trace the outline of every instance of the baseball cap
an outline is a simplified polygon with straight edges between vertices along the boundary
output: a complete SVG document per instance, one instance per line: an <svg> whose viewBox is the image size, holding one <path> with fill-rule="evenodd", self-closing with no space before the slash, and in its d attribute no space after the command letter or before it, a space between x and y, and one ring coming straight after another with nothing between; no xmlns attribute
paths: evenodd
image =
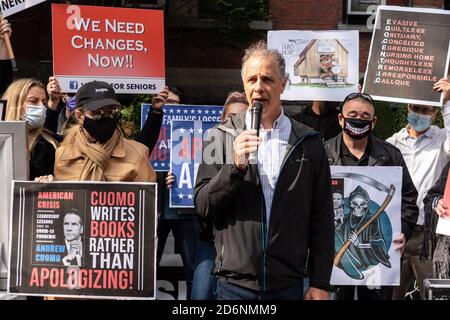
<svg viewBox="0 0 450 320"><path fill-rule="evenodd" d="M93 81L85 84L77 91L75 98L77 108L82 106L89 111L93 111L109 105L122 106L117 100L113 87L107 83L102 81Z"/></svg>

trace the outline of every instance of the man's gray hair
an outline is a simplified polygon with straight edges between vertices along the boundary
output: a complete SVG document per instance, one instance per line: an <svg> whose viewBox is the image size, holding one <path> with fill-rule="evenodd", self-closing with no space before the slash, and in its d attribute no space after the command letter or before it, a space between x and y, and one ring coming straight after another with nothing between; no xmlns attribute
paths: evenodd
<svg viewBox="0 0 450 320"><path fill-rule="evenodd" d="M242 59L241 76L245 75L244 74L244 68L247 61L252 57L257 56L266 57L271 56L277 63L280 77L284 79L287 76L285 71L286 65L285 60L281 53L276 50L272 50L267 48L267 43L263 40L259 41L251 45L245 50L245 54Z"/></svg>

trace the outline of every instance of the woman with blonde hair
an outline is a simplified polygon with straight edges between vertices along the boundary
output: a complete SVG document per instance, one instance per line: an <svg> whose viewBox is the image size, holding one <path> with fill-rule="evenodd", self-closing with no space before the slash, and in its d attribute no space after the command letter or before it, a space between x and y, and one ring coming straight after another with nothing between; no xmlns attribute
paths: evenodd
<svg viewBox="0 0 450 320"><path fill-rule="evenodd" d="M44 129L44 125L47 110L46 103L46 87L40 82L33 79L21 79L13 82L7 89L2 98L7 101L7 107L5 120L10 121L26 121L28 129L28 142L30 178L32 181L37 177L45 175L52 174L55 160L55 151L58 146L58 144L51 132Z"/></svg>

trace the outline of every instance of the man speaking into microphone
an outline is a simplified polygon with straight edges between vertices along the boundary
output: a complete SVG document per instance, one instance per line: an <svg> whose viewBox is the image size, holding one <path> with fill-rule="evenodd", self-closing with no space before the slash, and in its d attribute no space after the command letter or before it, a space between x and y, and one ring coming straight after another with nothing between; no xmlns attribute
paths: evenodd
<svg viewBox="0 0 450 320"><path fill-rule="evenodd" d="M331 193L329 164L319 133L285 116L280 99L287 82L284 59L278 51L268 50L265 42L261 41L248 48L242 60L242 78L246 96L250 107L246 112L234 116L211 130L204 144L203 162L199 167L195 189L195 204L197 212L204 218L210 220L214 226L216 256L214 272L218 278L217 299L224 300L293 299L328 299L328 291L334 254L334 217ZM303 279L307 274L310 279L310 286L303 298ZM253 112L253 122L251 108L262 107L260 126L256 126L258 118L257 113ZM256 153L254 163L248 161L251 153Z"/></svg>

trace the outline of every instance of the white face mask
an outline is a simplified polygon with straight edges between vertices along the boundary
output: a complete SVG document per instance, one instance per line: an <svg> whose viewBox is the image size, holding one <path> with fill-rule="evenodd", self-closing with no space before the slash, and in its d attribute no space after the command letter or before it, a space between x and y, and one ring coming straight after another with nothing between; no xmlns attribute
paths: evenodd
<svg viewBox="0 0 450 320"><path fill-rule="evenodd" d="M24 116L24 119L27 123L30 128L33 128L42 127L44 124L46 116L46 107L44 106L30 105L26 105L26 112Z"/></svg>

